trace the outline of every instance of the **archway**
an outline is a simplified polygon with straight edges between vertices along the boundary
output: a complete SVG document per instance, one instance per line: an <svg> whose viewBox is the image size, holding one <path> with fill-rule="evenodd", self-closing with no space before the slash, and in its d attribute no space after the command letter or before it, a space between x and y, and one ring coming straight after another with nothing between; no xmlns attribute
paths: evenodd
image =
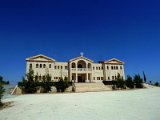
<svg viewBox="0 0 160 120"><path fill-rule="evenodd" d="M86 62L82 60L79 60L77 64L78 68L86 68Z"/></svg>

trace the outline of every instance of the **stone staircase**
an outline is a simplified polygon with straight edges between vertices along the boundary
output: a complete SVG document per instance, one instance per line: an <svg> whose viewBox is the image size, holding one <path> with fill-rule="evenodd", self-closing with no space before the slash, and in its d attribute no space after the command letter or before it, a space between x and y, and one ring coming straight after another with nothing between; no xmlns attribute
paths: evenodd
<svg viewBox="0 0 160 120"><path fill-rule="evenodd" d="M107 85L103 85L105 84L98 82L100 83L73 83L75 84L75 88L76 92L90 92L103 91L112 90L111 86Z"/></svg>

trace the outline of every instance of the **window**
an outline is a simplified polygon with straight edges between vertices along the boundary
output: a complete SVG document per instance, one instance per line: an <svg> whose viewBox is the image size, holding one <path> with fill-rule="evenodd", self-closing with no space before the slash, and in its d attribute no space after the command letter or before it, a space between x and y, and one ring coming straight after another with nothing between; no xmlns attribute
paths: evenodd
<svg viewBox="0 0 160 120"><path fill-rule="evenodd" d="M108 77L108 80L110 80L110 77Z"/></svg>
<svg viewBox="0 0 160 120"><path fill-rule="evenodd" d="M40 64L40 68L42 68L42 64Z"/></svg>
<svg viewBox="0 0 160 120"><path fill-rule="evenodd" d="M61 66L61 69L63 69L63 66Z"/></svg>
<svg viewBox="0 0 160 120"><path fill-rule="evenodd" d="M32 64L31 65L30 63L29 68L32 69Z"/></svg>
<svg viewBox="0 0 160 120"><path fill-rule="evenodd" d="M103 77L101 77L101 80L103 80Z"/></svg>
<svg viewBox="0 0 160 120"><path fill-rule="evenodd" d="M49 68L51 68L51 64L49 64Z"/></svg>
<svg viewBox="0 0 160 120"><path fill-rule="evenodd" d="M55 69L57 69L57 66L55 66Z"/></svg>
<svg viewBox="0 0 160 120"><path fill-rule="evenodd" d="M96 70L98 70L98 67L96 67Z"/></svg>
<svg viewBox="0 0 160 120"><path fill-rule="evenodd" d="M68 69L66 65L65 67L66 71Z"/></svg>
<svg viewBox="0 0 160 120"><path fill-rule="evenodd" d="M121 71L122 70L122 66L120 66Z"/></svg>
<svg viewBox="0 0 160 120"><path fill-rule="evenodd" d="M95 69L93 66L93 71Z"/></svg>
<svg viewBox="0 0 160 120"><path fill-rule="evenodd" d="M101 70L103 70L103 67L101 67Z"/></svg>
<svg viewBox="0 0 160 120"><path fill-rule="evenodd" d="M114 67L114 71L116 69L115 65Z"/></svg>
<svg viewBox="0 0 160 120"><path fill-rule="evenodd" d="M39 76L39 80L41 80L41 76Z"/></svg>
<svg viewBox="0 0 160 120"><path fill-rule="evenodd" d="M36 64L36 68L38 68L38 64Z"/></svg>
<svg viewBox="0 0 160 120"><path fill-rule="evenodd" d="M92 78L95 80L95 77Z"/></svg>
<svg viewBox="0 0 160 120"><path fill-rule="evenodd" d="M109 69L109 66L107 66L107 69Z"/></svg>
<svg viewBox="0 0 160 120"><path fill-rule="evenodd" d="M58 68L59 70L59 65Z"/></svg>
<svg viewBox="0 0 160 120"><path fill-rule="evenodd" d="M72 68L76 68L76 64L74 63L72 63Z"/></svg>
<svg viewBox="0 0 160 120"><path fill-rule="evenodd" d="M114 80L114 76L112 76L112 80Z"/></svg>
<svg viewBox="0 0 160 120"><path fill-rule="evenodd" d="M117 71L118 70L118 66L116 66Z"/></svg>
<svg viewBox="0 0 160 120"><path fill-rule="evenodd" d="M41 77L44 79L42 80L45 80L45 76Z"/></svg>
<svg viewBox="0 0 160 120"><path fill-rule="evenodd" d="M100 71L100 66L99 69Z"/></svg>
<svg viewBox="0 0 160 120"><path fill-rule="evenodd" d="M46 66L47 65L43 64L43 68L46 68Z"/></svg>
<svg viewBox="0 0 160 120"><path fill-rule="evenodd" d="M113 70L113 66L111 66L112 71Z"/></svg>

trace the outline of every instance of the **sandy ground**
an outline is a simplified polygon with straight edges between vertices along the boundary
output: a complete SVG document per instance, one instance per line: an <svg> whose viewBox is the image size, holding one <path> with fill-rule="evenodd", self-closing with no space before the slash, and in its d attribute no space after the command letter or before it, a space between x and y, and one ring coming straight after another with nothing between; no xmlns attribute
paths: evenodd
<svg viewBox="0 0 160 120"><path fill-rule="evenodd" d="M160 120L160 88L156 88L142 89L138 90L118 91L95 92L81 93L56 94L46 94L26 95L22 95L17 97L5 99L4 101L13 101L14 106L4 109L0 111L0 120Z"/></svg>

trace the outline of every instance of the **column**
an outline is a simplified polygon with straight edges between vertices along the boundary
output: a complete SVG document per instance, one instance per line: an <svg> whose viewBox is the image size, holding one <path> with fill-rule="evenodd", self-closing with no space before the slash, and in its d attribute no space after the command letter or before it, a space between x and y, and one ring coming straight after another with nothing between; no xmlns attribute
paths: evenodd
<svg viewBox="0 0 160 120"><path fill-rule="evenodd" d="M90 73L90 82L92 82L92 73Z"/></svg>
<svg viewBox="0 0 160 120"><path fill-rule="evenodd" d="M88 73L86 73L86 81L84 82L88 82Z"/></svg>
<svg viewBox="0 0 160 120"><path fill-rule="evenodd" d="M76 72L75 75L75 80L76 78L75 82L78 82L78 76Z"/></svg>

